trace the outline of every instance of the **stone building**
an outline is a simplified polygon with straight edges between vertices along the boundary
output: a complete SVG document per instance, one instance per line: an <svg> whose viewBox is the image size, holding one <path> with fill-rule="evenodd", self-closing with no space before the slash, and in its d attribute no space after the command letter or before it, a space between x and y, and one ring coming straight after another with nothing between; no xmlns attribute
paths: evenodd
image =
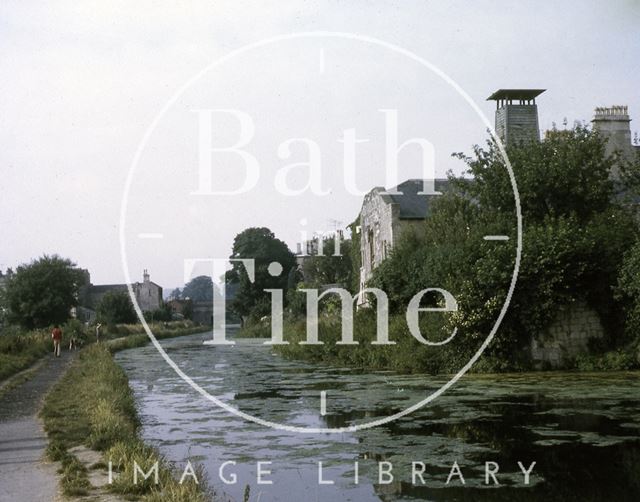
<svg viewBox="0 0 640 502"><path fill-rule="evenodd" d="M156 310L162 307L162 287L151 281L148 271L145 269L143 273L143 281L131 284L138 304L143 312ZM91 311L95 311L98 305L106 293L111 291L128 293L128 288L126 284L93 285L90 281L90 277L88 271L86 271L86 285L81 290L78 298L80 307Z"/></svg>
<svg viewBox="0 0 640 502"><path fill-rule="evenodd" d="M619 155L623 161L627 161L632 160L635 153L640 147L640 146L632 144L631 130L630 125L631 120L629 116L627 106L613 106L611 107L597 107L592 121L593 129L598 132L607 140L606 147L606 152L609 156L615 153ZM620 178L619 168L615 167L611 175L613 180L618 181Z"/></svg>
<svg viewBox="0 0 640 502"><path fill-rule="evenodd" d="M387 190L381 186L373 189L365 196L360 215L360 248L361 252L360 291L363 290L373 271L389 254L391 250L400 237L409 229L419 231L423 228L421 224L428 215L430 203L438 195L428 194L423 194L424 180L416 179L410 179L391 189ZM448 179L438 179L434 181L435 192L441 192L447 189ZM357 303L361 304L365 302L364 295L360 295Z"/></svg>
<svg viewBox="0 0 640 502"><path fill-rule="evenodd" d="M148 271L145 269L143 273L143 282L139 283L139 282L132 284L138 305L143 312L156 310L162 308L163 300L162 287L151 281Z"/></svg>

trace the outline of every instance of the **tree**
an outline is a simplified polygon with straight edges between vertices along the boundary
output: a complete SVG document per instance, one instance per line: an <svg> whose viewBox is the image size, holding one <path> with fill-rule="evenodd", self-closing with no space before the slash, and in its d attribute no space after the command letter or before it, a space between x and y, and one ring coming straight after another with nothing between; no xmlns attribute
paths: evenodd
<svg viewBox="0 0 640 502"><path fill-rule="evenodd" d="M585 220L609 207L614 194L614 186L609 177L616 159L605 154L605 143L599 135L582 126L576 126L573 130L548 131L544 140L508 146L507 151L517 183L524 221L540 221L549 217L574 215L580 220ZM473 179L457 180L456 185L486 211L493 211L506 214L514 214L514 197L510 179L502 156L496 144L491 141L486 149L475 146L473 158L455 154L468 164L468 173Z"/></svg>
<svg viewBox="0 0 640 502"><path fill-rule="evenodd" d="M122 323L129 324L137 322L137 316L129 294L124 291L108 291L101 299L96 309L97 319L101 322L109 324L115 324Z"/></svg>
<svg viewBox="0 0 640 502"><path fill-rule="evenodd" d="M620 271L620 275L618 283L618 296L625 304L626 317L625 320L625 330L628 341L640 341L640 241L638 241L630 251L626 254Z"/></svg>
<svg viewBox="0 0 640 502"><path fill-rule="evenodd" d="M182 292L180 288L176 288L172 290L169 296L169 299L172 300L178 300L182 298Z"/></svg>
<svg viewBox="0 0 640 502"><path fill-rule="evenodd" d="M613 292L625 254L636 238L637 228L630 211L617 201L609 175L614 161L605 155L604 144L598 135L581 127L570 130L550 133L544 141L508 146L508 152L518 185L523 215L523 247L517 285L507 314L487 353L503 365L500 369L515 369L526 364L526 348L534 336L544 332L561 306L576 300L585 301L598 313L610 335L609 344L620 344L622 309ZM450 291L457 298L459 311L447 317L448 333L456 326L460 333L458 340L443 349L451 360L465 361L477 349L491 329L505 301L512 275L516 252L515 205L507 169L496 145L490 141L486 150L476 146L474 158L464 157L470 178L451 180L452 190L435 201L422 233L409 234L396 245L389 258L376 269L371 282L389 293L391 308L397 312L405 309L412 295L426 287L439 287ZM510 239L499 244L482 239L486 235L508 235Z"/></svg>
<svg viewBox="0 0 640 502"><path fill-rule="evenodd" d="M323 239L323 255L313 255L305 260L302 267L304 277L306 282L312 287L317 287L327 284L339 284L348 289L352 287L351 240L340 240L339 256L335 256L335 241L333 238Z"/></svg>
<svg viewBox="0 0 640 502"><path fill-rule="evenodd" d="M182 311L182 315L183 315L185 319L187 319L191 320L193 316L193 302L189 299L190 300L185 300L185 303Z"/></svg>
<svg viewBox="0 0 640 502"><path fill-rule="evenodd" d="M197 276L185 285L180 296L184 299L188 298L195 302L204 301L212 302L214 293L214 286L211 277L205 276Z"/></svg>
<svg viewBox="0 0 640 502"><path fill-rule="evenodd" d="M255 259L255 282L251 282L244 267L240 263L234 262L232 270L228 272L226 280L231 283L238 283L238 289L231 307L235 313L241 317L261 317L270 313L270 294L264 289L281 289L286 291L289 272L296 264L295 257L284 242L276 238L274 234L267 228L249 228L235 236L231 258ZM282 272L275 277L269 273L268 268L273 261L282 267Z"/></svg>
<svg viewBox="0 0 640 502"><path fill-rule="evenodd" d="M151 311L144 312L144 316L145 320L149 322L160 321L164 322L171 321L173 316L173 312L168 304L162 304L161 308Z"/></svg>
<svg viewBox="0 0 640 502"><path fill-rule="evenodd" d="M5 302L9 312L9 320L20 324L27 328L45 327L54 324L64 323L70 316L70 309L77 305L78 290L85 282L85 274L70 260L54 255L50 256L45 255L29 264L19 266L14 274L7 280L5 295Z"/></svg>

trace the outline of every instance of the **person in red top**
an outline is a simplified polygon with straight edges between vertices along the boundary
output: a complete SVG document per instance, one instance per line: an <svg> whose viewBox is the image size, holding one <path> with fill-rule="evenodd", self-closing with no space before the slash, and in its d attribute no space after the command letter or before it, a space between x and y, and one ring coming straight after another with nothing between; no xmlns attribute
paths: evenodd
<svg viewBox="0 0 640 502"><path fill-rule="evenodd" d="M60 350L62 338L62 331L56 323L52 332L52 336L54 347L54 355L57 357L61 356L60 355Z"/></svg>

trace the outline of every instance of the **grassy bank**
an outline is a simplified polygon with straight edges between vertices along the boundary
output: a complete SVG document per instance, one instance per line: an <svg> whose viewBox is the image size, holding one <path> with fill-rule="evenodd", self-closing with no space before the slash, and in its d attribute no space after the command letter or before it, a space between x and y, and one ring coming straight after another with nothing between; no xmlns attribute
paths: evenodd
<svg viewBox="0 0 640 502"><path fill-rule="evenodd" d="M290 344L274 346L276 351L287 358L305 360L310 362L332 364L364 369L388 369L403 373L432 373L446 372L448 360L441 347L427 346L420 343L411 335L404 319L397 317L390 317L389 336L395 345L372 345L376 338L376 318L368 312L358 312L355 316L353 329L354 339L359 345L338 345L341 338L341 319L336 316L321 316L318 323L319 340L325 343L321 345L300 345L306 338L306 319L286 320L284 327L284 339ZM439 331L440 326L431 326L422 328L423 335L432 340L445 338Z"/></svg>
<svg viewBox="0 0 640 502"><path fill-rule="evenodd" d="M5 379L29 367L46 354L52 351L52 347L51 336L47 330L38 330L26 332L21 332L18 330L8 330L10 332L0 335L0 381Z"/></svg>
<svg viewBox="0 0 640 502"><path fill-rule="evenodd" d="M372 312L357 312L354 321L354 339L359 345L337 345L341 337L341 319L337 316L321 316L318 323L319 340L325 343L321 345L300 345L306 338L306 321L302 319L284 321L284 339L290 344L273 346L275 350L284 357L318 363L347 366L362 369L391 370L401 373L419 373L444 374L457 372L478 349L485 337L459 335L445 346L428 346L421 343L412 336L403 316L389 316L389 338L395 345L373 345L376 334L376 322ZM630 346L624 349L586 354L567 361L562 370L590 371L623 371L640 369L637 347ZM503 356L489 348L471 369L477 373L488 373L530 371L534 370L525 350L519 355ZM438 341L447 337L442 327L431 320L431 324L420 322L422 337L432 341ZM270 336L270 327L260 326L256 333L269 332L266 336ZM246 333L253 334L251 329Z"/></svg>
<svg viewBox="0 0 640 502"><path fill-rule="evenodd" d="M247 323L239 329L237 333L236 332L234 336L238 338L271 338L271 324L270 319L266 321L259 321L252 323Z"/></svg>
<svg viewBox="0 0 640 502"><path fill-rule="evenodd" d="M52 353L53 347L50 328L28 331L16 326L11 326L3 329L0 335L0 382L28 368L45 356ZM101 336L102 340L113 340L113 351L142 346L149 341L141 323L131 325L117 325L103 328ZM205 331L209 328L195 325L189 321L175 321L167 323L150 323L149 325L157 339L161 339L187 335ZM71 320L61 327L63 332L62 350L66 350L72 335L76 338L79 347L95 342L95 328L91 327L87 328L77 320Z"/></svg>
<svg viewBox="0 0 640 502"><path fill-rule="evenodd" d="M143 346L151 342L142 325L119 325L109 330L105 338L109 347L112 352ZM205 332L211 328L196 325L189 321L178 321L170 323L149 323L149 327L157 340L176 337Z"/></svg>
<svg viewBox="0 0 640 502"><path fill-rule="evenodd" d="M200 486L189 476L181 485L177 480L169 463L153 448L145 444L138 436L139 421L137 416L134 399L125 373L113 360L108 344L95 344L81 351L76 361L48 395L41 413L50 441L47 453L52 460L61 462L61 483L64 494L69 496L91 494L87 469L67 450L78 445L84 445L103 454L104 467L111 461L116 475L108 490L133 500L174 502L203 501L212 499L199 475ZM133 476L134 460L146 473L157 461L159 466L159 483L155 484L152 476L145 480L141 477L135 485Z"/></svg>

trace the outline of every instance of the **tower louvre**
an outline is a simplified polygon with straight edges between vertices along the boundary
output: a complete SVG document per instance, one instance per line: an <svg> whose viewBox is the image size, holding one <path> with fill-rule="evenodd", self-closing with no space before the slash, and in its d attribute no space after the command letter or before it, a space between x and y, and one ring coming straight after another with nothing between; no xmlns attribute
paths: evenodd
<svg viewBox="0 0 640 502"><path fill-rule="evenodd" d="M496 101L495 129L498 136L504 144L536 141L540 140L538 113L535 99L546 90L543 89L499 89L486 99Z"/></svg>

